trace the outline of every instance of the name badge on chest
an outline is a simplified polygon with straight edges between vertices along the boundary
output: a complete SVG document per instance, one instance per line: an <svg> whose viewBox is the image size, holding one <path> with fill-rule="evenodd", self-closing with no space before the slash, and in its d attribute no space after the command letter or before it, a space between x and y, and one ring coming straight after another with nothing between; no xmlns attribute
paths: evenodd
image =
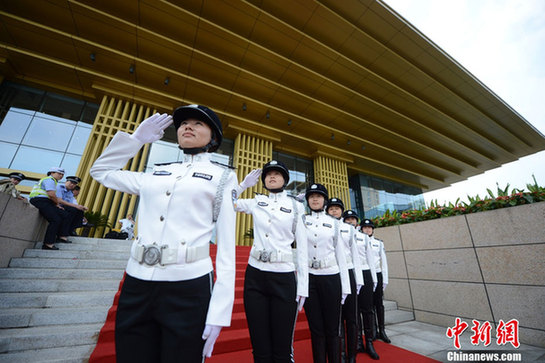
<svg viewBox="0 0 545 363"><path fill-rule="evenodd" d="M327 223L323 223L323 226L328 228L332 228L332 225Z"/></svg>
<svg viewBox="0 0 545 363"><path fill-rule="evenodd" d="M193 177L200 178L208 180L211 180L213 176L208 174L196 172L194 172L192 176Z"/></svg>
<svg viewBox="0 0 545 363"><path fill-rule="evenodd" d="M172 174L172 173L167 171L161 170L160 171L156 171L152 174L155 176L168 176Z"/></svg>
<svg viewBox="0 0 545 363"><path fill-rule="evenodd" d="M291 213L291 209L287 209L287 208L282 207L281 206L280 211L287 213Z"/></svg>
<svg viewBox="0 0 545 363"><path fill-rule="evenodd" d="M268 206L268 203L260 201L259 203L258 201L258 206L262 206L263 207Z"/></svg>

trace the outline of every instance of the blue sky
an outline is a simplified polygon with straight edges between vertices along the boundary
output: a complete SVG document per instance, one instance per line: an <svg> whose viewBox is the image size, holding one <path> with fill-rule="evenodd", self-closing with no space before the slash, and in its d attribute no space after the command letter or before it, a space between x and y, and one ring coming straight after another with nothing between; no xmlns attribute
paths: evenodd
<svg viewBox="0 0 545 363"><path fill-rule="evenodd" d="M545 1L541 0L383 0L393 9L441 48L509 105L545 136ZM526 184L532 182L532 173L536 178L539 185L545 186L545 151L531 155L455 184L450 187L423 194L428 205L432 199L440 203L454 201L459 197L463 200L467 200L466 196L487 195L486 188L496 191L496 181L502 189L509 183L511 188L525 189Z"/></svg>

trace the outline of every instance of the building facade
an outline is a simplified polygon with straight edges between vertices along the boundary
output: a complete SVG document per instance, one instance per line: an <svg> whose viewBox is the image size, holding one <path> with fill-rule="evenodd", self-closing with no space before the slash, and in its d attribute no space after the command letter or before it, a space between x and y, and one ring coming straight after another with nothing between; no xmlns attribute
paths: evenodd
<svg viewBox="0 0 545 363"><path fill-rule="evenodd" d="M288 191L298 195L313 181L327 185L331 195L344 199L346 206L369 218L387 211L422 207L422 192L443 187L545 148L545 138L484 85L380 0L350 1L321 0L269 1L154 0L122 1L63 0L51 2L0 1L0 175L16 170L30 176L19 188L26 193L50 166L60 166L83 179L79 201L95 212L108 215L112 224L129 213L138 214L138 198L103 188L89 177L89 169L117 131L133 132L141 121L155 112L170 112L184 104L205 104L217 112L224 126L225 140L214 159L234 166L239 180L272 158L284 161L291 170ZM161 141L145 147L125 168L135 171L150 171L154 163L180 160L172 127ZM250 243L243 236L252 227L250 215L237 217L238 244ZM264 191L260 183L241 197Z"/></svg>

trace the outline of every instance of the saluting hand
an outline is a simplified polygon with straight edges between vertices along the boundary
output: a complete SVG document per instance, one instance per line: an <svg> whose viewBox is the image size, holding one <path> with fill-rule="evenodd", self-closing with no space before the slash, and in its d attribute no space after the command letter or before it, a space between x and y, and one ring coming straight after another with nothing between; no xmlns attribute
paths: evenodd
<svg viewBox="0 0 545 363"><path fill-rule="evenodd" d="M164 134L165 129L172 124L173 120L171 116L167 114L162 114L156 113L149 117L142 122L131 136L131 138L135 139L143 143L151 143L156 141L162 138Z"/></svg>
<svg viewBox="0 0 545 363"><path fill-rule="evenodd" d="M246 189L252 187L258 183L260 175L261 175L262 169L255 169L248 173L244 179L240 184L241 188Z"/></svg>

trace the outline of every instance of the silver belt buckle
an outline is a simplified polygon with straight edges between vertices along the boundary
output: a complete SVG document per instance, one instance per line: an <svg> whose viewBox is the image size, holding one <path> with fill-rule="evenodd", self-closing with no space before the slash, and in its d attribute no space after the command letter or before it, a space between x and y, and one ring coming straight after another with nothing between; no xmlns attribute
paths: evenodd
<svg viewBox="0 0 545 363"><path fill-rule="evenodd" d="M162 255L162 249L165 247L163 246L160 247L154 244L155 245L151 245L145 246L145 247L143 255L143 262L148 265L151 266L155 265L159 263L160 263Z"/></svg>
<svg viewBox="0 0 545 363"><path fill-rule="evenodd" d="M311 268L316 269L320 269L321 266L321 262L318 260L313 260L312 263Z"/></svg>
<svg viewBox="0 0 545 363"><path fill-rule="evenodd" d="M262 251L260 251L259 260L259 261L266 262L270 262L271 256L271 252L264 250Z"/></svg>

